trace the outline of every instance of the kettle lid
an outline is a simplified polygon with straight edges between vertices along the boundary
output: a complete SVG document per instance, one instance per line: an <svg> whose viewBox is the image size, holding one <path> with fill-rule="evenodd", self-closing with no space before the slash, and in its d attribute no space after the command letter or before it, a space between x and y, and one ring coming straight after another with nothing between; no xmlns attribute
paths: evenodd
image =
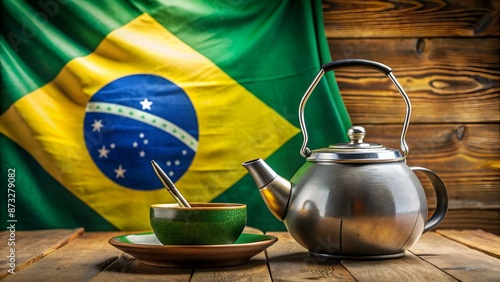
<svg viewBox="0 0 500 282"><path fill-rule="evenodd" d="M311 153L307 158L308 161L342 162L345 163L365 163L392 162L401 161L405 159L398 150L387 148L380 144L374 143L364 143L363 141L366 135L366 130L360 126L354 126L348 129L347 134L351 142L342 143L331 145L325 148L314 150Z"/></svg>

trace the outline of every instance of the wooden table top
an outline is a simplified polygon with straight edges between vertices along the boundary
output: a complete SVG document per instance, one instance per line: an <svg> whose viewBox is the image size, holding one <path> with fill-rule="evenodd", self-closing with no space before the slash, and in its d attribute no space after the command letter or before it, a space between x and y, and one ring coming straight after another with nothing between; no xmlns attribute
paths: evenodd
<svg viewBox="0 0 500 282"><path fill-rule="evenodd" d="M249 262L238 266L214 268L168 268L148 266L131 256L110 245L108 241L111 237L134 232L86 232L81 228L69 230L5 231L0 232L1 251L0 262L0 278L9 281L164 281L278 281L325 280L366 281L500 281L500 237L480 230L441 230L425 233L403 258L386 260L352 261L319 260L312 257L285 232L268 232L267 234L278 237L278 242L264 251L251 258ZM15 255L15 269L11 270L12 250ZM15 245L9 247L8 242L15 241Z"/></svg>

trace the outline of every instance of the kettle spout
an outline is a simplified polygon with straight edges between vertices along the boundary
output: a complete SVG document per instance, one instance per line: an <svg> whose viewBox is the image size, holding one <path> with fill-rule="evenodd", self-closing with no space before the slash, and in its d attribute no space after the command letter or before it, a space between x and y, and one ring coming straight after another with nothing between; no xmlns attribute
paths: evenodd
<svg viewBox="0 0 500 282"><path fill-rule="evenodd" d="M280 176L261 159L251 160L242 164L245 169L250 173L257 185L266 205L275 217L282 221L285 219L291 192L291 183L287 180Z"/></svg>

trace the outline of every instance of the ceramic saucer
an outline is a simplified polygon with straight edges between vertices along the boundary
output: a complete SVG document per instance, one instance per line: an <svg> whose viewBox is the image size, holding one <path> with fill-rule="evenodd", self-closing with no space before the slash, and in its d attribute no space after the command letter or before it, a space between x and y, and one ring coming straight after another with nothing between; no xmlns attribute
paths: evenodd
<svg viewBox="0 0 500 282"><path fill-rule="evenodd" d="M108 242L115 247L133 256L145 264L149 265L165 267L215 267L239 265L247 262L252 257L274 244L278 240L275 236L247 233L243 233L234 244L214 245L162 245L152 231L145 233L141 233L124 235L111 238Z"/></svg>

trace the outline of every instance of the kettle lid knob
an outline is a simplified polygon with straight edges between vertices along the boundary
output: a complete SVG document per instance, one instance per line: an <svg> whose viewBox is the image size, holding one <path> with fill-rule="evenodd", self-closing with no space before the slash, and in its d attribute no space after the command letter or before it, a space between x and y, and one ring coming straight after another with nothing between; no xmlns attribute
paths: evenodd
<svg viewBox="0 0 500 282"><path fill-rule="evenodd" d="M353 126L348 129L347 134L350 140L350 144L358 144L363 143L363 141L366 135L366 131L364 127L358 126Z"/></svg>

